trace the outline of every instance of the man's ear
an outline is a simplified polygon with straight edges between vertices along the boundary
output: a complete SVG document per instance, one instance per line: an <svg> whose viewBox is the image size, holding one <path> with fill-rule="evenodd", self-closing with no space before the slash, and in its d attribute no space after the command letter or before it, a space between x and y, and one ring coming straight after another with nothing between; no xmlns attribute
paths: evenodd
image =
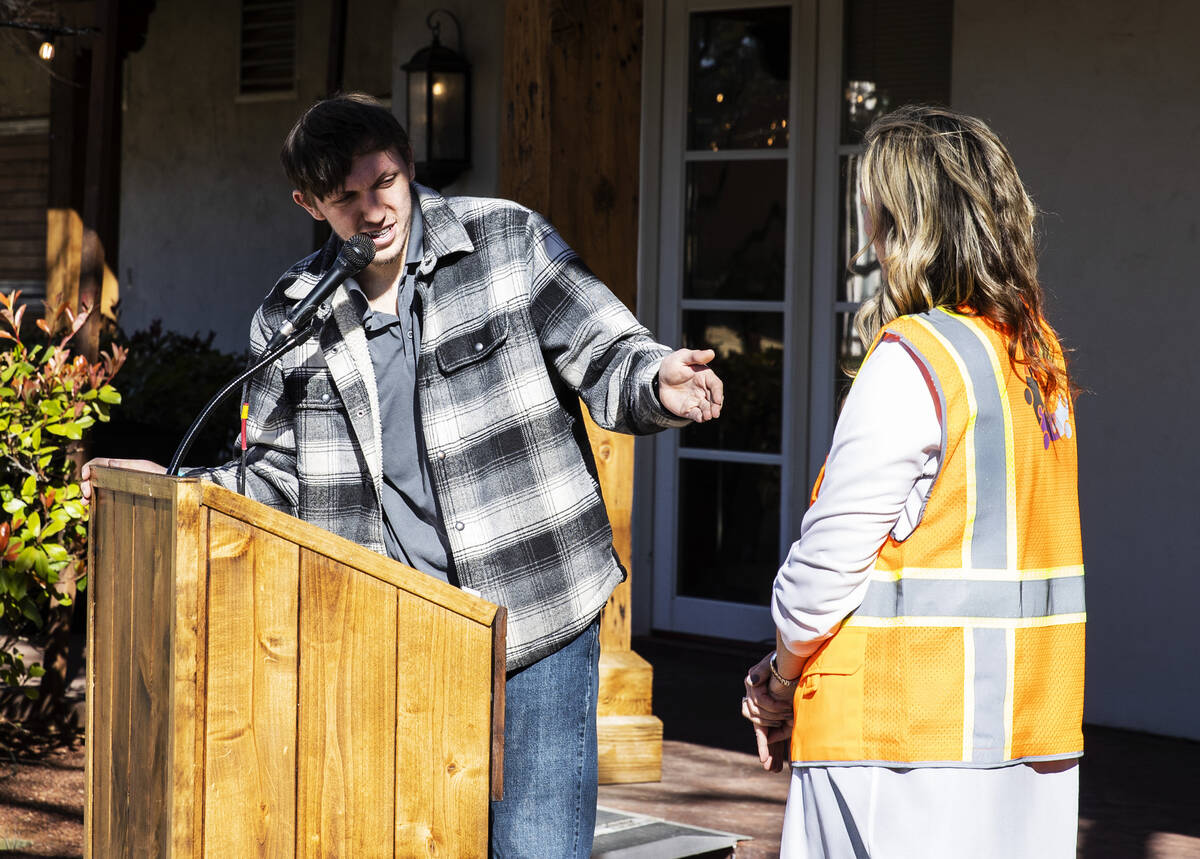
<svg viewBox="0 0 1200 859"><path fill-rule="evenodd" d="M306 210L315 220L322 221L327 219L314 204L309 202L305 195L298 190L293 190L292 197L294 203Z"/></svg>

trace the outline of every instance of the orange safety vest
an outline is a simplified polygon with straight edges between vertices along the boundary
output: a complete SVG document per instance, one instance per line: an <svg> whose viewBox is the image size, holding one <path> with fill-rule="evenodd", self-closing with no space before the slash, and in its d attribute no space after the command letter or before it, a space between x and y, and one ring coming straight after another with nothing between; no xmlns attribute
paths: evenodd
<svg viewBox="0 0 1200 859"><path fill-rule="evenodd" d="M879 333L907 345L936 391L942 431L941 465L917 528L902 542L889 535L877 556L863 603L807 662L794 698L793 761L802 764L866 763L893 766L938 765L993 767L1014 762L1078 757L1082 752L1085 614L1077 484L1077 448L1069 396L1059 396L1051 413L1033 379L1010 364L1003 335L982 319L940 309L896 319Z"/></svg>

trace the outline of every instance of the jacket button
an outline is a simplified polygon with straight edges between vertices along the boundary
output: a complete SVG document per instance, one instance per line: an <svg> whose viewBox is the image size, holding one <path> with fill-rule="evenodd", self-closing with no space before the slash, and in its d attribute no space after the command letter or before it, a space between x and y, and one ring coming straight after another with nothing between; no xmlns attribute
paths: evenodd
<svg viewBox="0 0 1200 859"><path fill-rule="evenodd" d="M474 350L477 352L481 352L483 349L483 344L480 342L476 342L474 345Z"/></svg>
<svg viewBox="0 0 1200 859"><path fill-rule="evenodd" d="M330 400L330 396L328 393L324 393L323 395L322 393L321 399L323 402L327 402Z"/></svg>
<svg viewBox="0 0 1200 859"><path fill-rule="evenodd" d="M366 414L366 409L358 409L355 416L362 417Z"/></svg>
<svg viewBox="0 0 1200 859"><path fill-rule="evenodd" d="M441 461L445 459L446 455L444 451L439 450L436 454L437 460Z"/></svg>
<svg viewBox="0 0 1200 859"><path fill-rule="evenodd" d="M460 531L464 530L465 526L462 521L457 521L454 526L456 530Z"/></svg>

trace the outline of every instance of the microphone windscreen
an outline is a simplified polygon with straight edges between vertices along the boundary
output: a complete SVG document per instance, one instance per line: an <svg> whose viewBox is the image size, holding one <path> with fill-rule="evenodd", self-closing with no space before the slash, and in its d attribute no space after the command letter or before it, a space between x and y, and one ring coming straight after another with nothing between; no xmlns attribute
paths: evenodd
<svg viewBox="0 0 1200 859"><path fill-rule="evenodd" d="M339 256L348 271L349 276L356 274L371 263L375 255L375 246L370 236L364 233L360 233L353 236L344 243Z"/></svg>

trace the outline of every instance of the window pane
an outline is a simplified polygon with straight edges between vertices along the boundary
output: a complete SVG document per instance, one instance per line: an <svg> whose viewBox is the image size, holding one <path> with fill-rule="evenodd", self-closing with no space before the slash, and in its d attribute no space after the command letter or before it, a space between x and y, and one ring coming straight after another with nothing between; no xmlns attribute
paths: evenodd
<svg viewBox="0 0 1200 859"><path fill-rule="evenodd" d="M680 595L767 606L773 580L779 564L779 467L681 459L678 507L678 567L677 588ZM714 635L721 636L721 630L713 630Z"/></svg>
<svg viewBox="0 0 1200 859"><path fill-rule="evenodd" d="M782 300L784 292L787 163L783 160L740 162L694 162L688 165L685 233L684 294L686 298L745 300Z"/></svg>
<svg viewBox="0 0 1200 859"><path fill-rule="evenodd" d="M839 412L852 381L851 373L856 371L864 360L868 344L864 344L854 329L854 313L837 313L836 318L836 331L837 365L835 369L835 414Z"/></svg>
<svg viewBox="0 0 1200 859"><path fill-rule="evenodd" d="M849 0L846 4L845 56L846 60L842 138L845 143L858 142L872 119L892 107L914 102L948 104L950 94L951 48L954 0L924 0L920 4L898 0Z"/></svg>
<svg viewBox="0 0 1200 859"><path fill-rule="evenodd" d="M689 149L710 149L786 147L790 68L790 8L770 8L699 13L691 15L689 81L688 144Z"/></svg>
<svg viewBox="0 0 1200 859"><path fill-rule="evenodd" d="M730 394L719 420L701 424L690 424L682 430L680 445L686 447L771 453L780 452L783 366L783 314L721 311L686 311L683 317L683 341L686 348L711 348L718 352L714 367Z"/></svg>
<svg viewBox="0 0 1200 859"><path fill-rule="evenodd" d="M881 284L880 266L873 247L867 244L870 238L866 230L866 216L859 189L859 171L862 155L852 154L841 158L841 207L839 253L839 263L841 274L837 300L845 302L861 302L877 292ZM858 254L865 245L865 252Z"/></svg>

